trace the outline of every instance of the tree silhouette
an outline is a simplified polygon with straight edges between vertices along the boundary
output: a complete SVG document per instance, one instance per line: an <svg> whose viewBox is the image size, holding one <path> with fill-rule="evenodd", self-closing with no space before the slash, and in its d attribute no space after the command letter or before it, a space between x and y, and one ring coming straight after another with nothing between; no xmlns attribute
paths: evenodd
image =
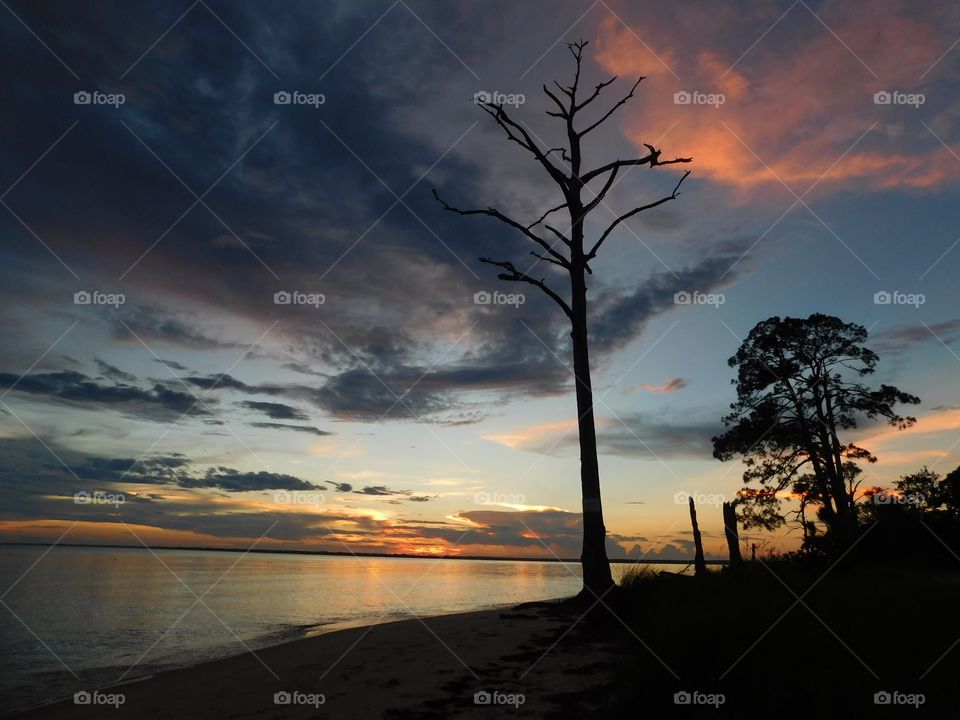
<svg viewBox="0 0 960 720"><path fill-rule="evenodd" d="M867 329L827 315L814 314L805 319L772 317L757 324L728 363L737 369L737 401L730 406L733 412L723 419L729 430L713 440L715 457L725 461L742 454L746 468L743 482L758 481L763 489L746 488L740 494L742 504L758 503L753 520L777 518L770 510L780 506L776 493L790 488L807 503L819 504L819 516L835 539L844 545L855 534L857 521L854 493L860 469L856 461L876 462L876 458L868 450L840 440L841 432L857 427L859 420L882 418L900 430L914 424L915 418L901 416L894 410L895 404L918 404L920 399L886 384L874 391L859 380L873 373L879 356L861 344L867 340Z"/></svg>
<svg viewBox="0 0 960 720"><path fill-rule="evenodd" d="M690 171L684 172L670 194L619 214L592 242L586 242L584 224L588 216L601 205L623 169L637 166L656 166L690 162L690 158L661 159L661 151L645 143L649 153L643 157L607 162L585 170L581 144L585 136L597 129L633 97L644 76L638 79L627 94L598 116L579 127L577 122L600 95L617 77L600 82L582 100L578 97L584 47L589 43L581 41L567 45L575 61L574 81L567 87L555 82L556 91L543 84L543 91L555 107L545 113L563 122L567 145L559 147L544 147L524 125L510 117L502 103L484 102L477 103L505 133L507 138L530 154L560 191L563 201L531 223L519 222L496 208L460 209L443 201L435 189L434 194L445 209L463 215L476 215L492 217L512 228L539 248L531 253L536 259L528 270L519 269L513 262L480 257L481 262L502 268L499 279L533 285L553 300L570 319L580 444L583 527L582 561L584 589L581 594L592 593L599 596L613 586L605 545L606 534L603 520L588 343L587 273L592 273L590 263L616 228L635 215L677 198L680 186ZM569 301L530 272L542 261L560 267L569 275ZM547 222L549 216L564 209L569 219L569 233L565 234Z"/></svg>

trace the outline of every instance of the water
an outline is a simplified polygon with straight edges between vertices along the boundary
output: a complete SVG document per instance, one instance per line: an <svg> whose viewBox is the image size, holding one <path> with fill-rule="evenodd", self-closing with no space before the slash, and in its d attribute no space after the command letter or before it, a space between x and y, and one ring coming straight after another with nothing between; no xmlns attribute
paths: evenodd
<svg viewBox="0 0 960 720"><path fill-rule="evenodd" d="M577 564L537 562L349 557L276 554L246 554L208 551L95 548L0 546L0 590L6 591L0 611L0 693L4 698L4 711L66 697L79 689L97 687L255 649L320 632L380 622L481 609L574 595L582 585Z"/></svg>

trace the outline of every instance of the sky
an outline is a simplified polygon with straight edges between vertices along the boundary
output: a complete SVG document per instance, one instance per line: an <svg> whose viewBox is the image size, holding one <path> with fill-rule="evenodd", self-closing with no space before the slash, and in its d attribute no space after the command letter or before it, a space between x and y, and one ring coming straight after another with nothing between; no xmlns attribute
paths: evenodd
<svg viewBox="0 0 960 720"><path fill-rule="evenodd" d="M501 282L480 255L515 261L562 290L560 270L532 259L524 239L494 220L446 213L431 192L460 207L495 207L531 223L560 200L550 178L474 104L477 93L499 98L545 149L566 139L541 85L571 82L570 41L587 39L581 83L586 90L616 74L597 102L598 114L643 82L584 147L588 166L646 154L644 143L693 160L678 199L624 222L607 240L589 278L591 345L605 517L610 557L661 559L692 555L686 496L696 497L708 557L724 556L720 503L740 488L742 464L713 460L710 446L736 393L726 361L755 323L770 317L826 313L865 326L880 360L874 380L920 396L911 430L864 424L850 436L880 457L865 473L866 484L884 486L925 464L944 474L960 464L960 295L955 282L960 240L960 7L947 2L455 2L185 2L9 3L0 10L5 110L0 119L0 291L4 305L0 354L0 540L577 558L580 540L579 467L568 326L562 313L534 287ZM683 170L667 166L625 172L585 228L595 238L620 212L670 193ZM786 531L749 540L791 549L799 538Z"/></svg>

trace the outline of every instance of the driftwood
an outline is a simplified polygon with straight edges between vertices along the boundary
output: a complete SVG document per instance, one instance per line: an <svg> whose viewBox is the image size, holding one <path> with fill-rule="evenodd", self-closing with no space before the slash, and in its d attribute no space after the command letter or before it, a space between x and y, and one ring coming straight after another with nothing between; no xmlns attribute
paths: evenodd
<svg viewBox="0 0 960 720"><path fill-rule="evenodd" d="M694 499L691 495L688 499L695 549L695 576L703 576L707 572L704 557L701 534L698 525Z"/></svg>
<svg viewBox="0 0 960 720"><path fill-rule="evenodd" d="M736 568L742 565L743 561L740 549L736 513L734 504L729 502L724 502L722 506L723 518L726 540L728 545L730 566L732 568Z"/></svg>

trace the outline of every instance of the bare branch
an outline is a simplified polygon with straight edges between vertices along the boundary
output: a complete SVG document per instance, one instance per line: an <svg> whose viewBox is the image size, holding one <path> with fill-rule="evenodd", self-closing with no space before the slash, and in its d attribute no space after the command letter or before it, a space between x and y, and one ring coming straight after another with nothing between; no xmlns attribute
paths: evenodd
<svg viewBox="0 0 960 720"><path fill-rule="evenodd" d="M546 114L557 117L566 118L569 110L561 102L548 88L544 83L543 90L548 97L556 104L559 109L558 113L548 111Z"/></svg>
<svg viewBox="0 0 960 720"><path fill-rule="evenodd" d="M649 154L641 158L626 160L617 160L595 169L586 173L580 177L581 182L585 184L594 178L606 172L609 172L617 168L631 166L648 165L652 168L657 166L691 162L693 158L676 158L672 160L660 160L661 151L648 144L644 143L645 147L649 150Z"/></svg>
<svg viewBox="0 0 960 720"><path fill-rule="evenodd" d="M596 85L594 92L585 100L577 105L573 108L574 112L581 110L598 97L603 88L611 84L618 79L618 75L613 77Z"/></svg>
<svg viewBox="0 0 960 720"><path fill-rule="evenodd" d="M532 154L560 187L566 190L568 185L569 178L547 158L545 152L540 149L523 126L511 119L504 109L502 104L484 103L479 104L481 108L491 116L499 126L503 129L510 140L522 146Z"/></svg>
<svg viewBox="0 0 960 720"><path fill-rule="evenodd" d="M545 229L550 231L563 242L566 246L571 246L571 241L564 235L555 228L549 225L544 225Z"/></svg>
<svg viewBox="0 0 960 720"><path fill-rule="evenodd" d="M566 207L568 203L564 202L559 205L548 210L536 221L527 226L527 229L531 229L545 220L547 216Z"/></svg>
<svg viewBox="0 0 960 720"><path fill-rule="evenodd" d="M485 215L495 218L519 231L537 244L560 261L567 262L566 258L552 248L551 244L531 231L532 226L525 226L494 208L463 210L449 205L440 197L437 191L433 188L433 195L446 210L465 216L474 215Z"/></svg>
<svg viewBox="0 0 960 720"><path fill-rule="evenodd" d="M549 257L545 256L531 250L529 254L541 260L552 263L556 265L565 269L569 269L570 266L568 262L562 262Z"/></svg>
<svg viewBox="0 0 960 720"><path fill-rule="evenodd" d="M607 120L615 111L633 97L634 92L639 85L646 77L640 76L627 95L622 98L602 116L595 122L577 134L581 137L584 136Z"/></svg>
<svg viewBox="0 0 960 720"><path fill-rule="evenodd" d="M670 195L663 197L658 200L648 204L634 208L628 212L621 215L605 230L585 258L588 261L595 257L601 245L613 230L620 224L631 217L643 211L651 209L678 197L679 188L691 171L687 170L683 174Z"/></svg>
<svg viewBox="0 0 960 720"><path fill-rule="evenodd" d="M576 68L573 82L570 88L570 94L571 102L575 107L575 97L579 82L582 62L583 49L590 43L581 39L576 42L567 45L576 62Z"/></svg>
<svg viewBox="0 0 960 720"><path fill-rule="evenodd" d="M586 215L601 203L612 186L616 178L619 171L619 166L613 168L612 172L608 176L602 188L590 202L584 208L583 214Z"/></svg>
<svg viewBox="0 0 960 720"><path fill-rule="evenodd" d="M547 286L542 279L538 280L518 270L511 262L505 261L497 261L484 257L480 257L479 260L484 263L500 267L508 271L507 273L500 273L497 277L505 281L522 282L527 283L535 286L539 288L559 305L566 315L572 319L572 311L569 305L555 292Z"/></svg>

